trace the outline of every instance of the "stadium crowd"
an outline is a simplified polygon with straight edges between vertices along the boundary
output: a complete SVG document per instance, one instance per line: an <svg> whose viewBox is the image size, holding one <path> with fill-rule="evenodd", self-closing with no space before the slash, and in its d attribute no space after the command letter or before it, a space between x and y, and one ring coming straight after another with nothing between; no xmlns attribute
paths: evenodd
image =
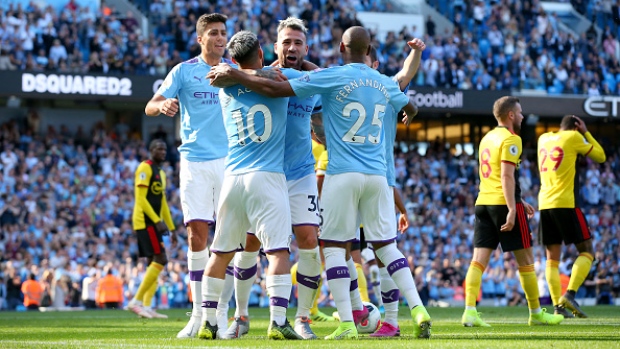
<svg viewBox="0 0 620 349"><path fill-rule="evenodd" d="M31 110L26 118L1 124L0 130L0 309L22 308L21 284L32 274L42 283L45 306L93 306L96 302L96 281L109 273L122 280L125 303L134 294L145 272L143 261L137 259L137 242L131 227L134 172L140 161L147 158L146 142L121 122L110 130L99 124L85 137L84 130L72 135L63 127L57 130L51 126L44 135L33 131L37 120L36 110ZM456 157L438 140L432 142L424 154L413 147L406 152L397 151L396 172L412 225L398 240L399 248L407 256L424 302L463 300L463 281L472 253L474 200L477 192L478 173L476 159L464 153ZM581 164L579 173L583 184L580 194L587 220L594 237L595 262L579 297L596 297L601 304L607 304L620 295L620 214L616 209L620 203L620 186L615 179L620 175L620 153L617 146L606 145L608 161L600 167L588 161ZM170 181L166 190L179 238L176 244L165 240L170 262L160 278L156 304L159 308L188 306L188 274L186 262L187 239L178 196L178 155L166 133L160 129L149 136L165 139L170 145L167 165L163 167ZM495 251L482 285L483 298L498 304L518 304L524 300L511 256ZM538 182L535 160L530 152L523 162L520 172L524 199L536 206ZM254 306L268 305L263 276L266 261L263 257L249 303ZM549 295L544 278L545 260L543 248L536 246L535 251L537 272L542 295ZM561 273L568 276L577 251L569 247L560 266ZM320 304L332 305L325 285ZM529 223L537 235L537 216ZM293 242L291 259L295 259L297 250Z"/></svg>
<svg viewBox="0 0 620 349"><path fill-rule="evenodd" d="M278 21L292 15L308 22L309 60L320 66L326 67L340 63L337 47L344 29L361 23L355 13L359 11L395 11L392 3L375 0L361 1L240 1L236 0L190 1L135 0L136 4L150 17L152 33L143 33L131 12L120 14L103 2L97 14L70 1L59 14L50 6L41 9L32 3L24 8L11 5L0 13L0 69L16 69L36 71L85 72L118 74L163 75L176 64L196 55L199 51L194 32L196 19L201 13L218 12L228 15L229 36L243 29L250 30L258 34L264 49L266 63L274 60L273 44ZM424 51L422 66L412 85L484 90L532 89L558 93L575 93L593 95L620 95L620 45L618 39L620 16L619 7L610 1L572 0L574 8L589 18L595 18L593 26L579 36L560 30L558 13L545 13L538 0L488 0L466 1L428 0L430 4L445 14L455 25L453 32L437 32L437 26L429 16L424 28L404 27L398 32L389 32L386 37L374 36L373 44L379 49L382 72L391 76L399 69L408 53L406 39L422 37L429 48ZM602 35L598 35L594 23L600 28Z"/></svg>

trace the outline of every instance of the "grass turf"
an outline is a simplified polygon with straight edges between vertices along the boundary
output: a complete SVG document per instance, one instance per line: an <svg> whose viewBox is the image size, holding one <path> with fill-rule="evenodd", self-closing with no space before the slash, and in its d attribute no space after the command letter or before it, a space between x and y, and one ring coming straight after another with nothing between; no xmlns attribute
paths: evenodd
<svg viewBox="0 0 620 349"><path fill-rule="evenodd" d="M118 310L109 310L74 312L0 312L0 348L177 348L200 347L273 348L344 348L375 347L386 346L390 348L526 348L530 349L555 348L596 349L620 348L620 307L584 307L584 311L590 315L590 319L566 319L560 326L547 326L531 327L527 326L527 311L526 307L480 308L484 320L491 324L492 328L464 328L459 324L463 309L457 308L428 308L433 319L432 336L430 340L413 339L411 335L413 325L406 309L401 308L399 315L402 337L393 339L372 339L365 335L360 336L360 340L334 341L271 341L266 339L269 313L267 309L251 309L251 330L248 336L236 341L205 341L196 339L180 340L175 338L176 334L188 321L185 310L160 311L169 315L169 319L140 319L130 312ZM338 323L313 323L313 330L321 338L332 332ZM290 309L288 314L294 314L295 309Z"/></svg>

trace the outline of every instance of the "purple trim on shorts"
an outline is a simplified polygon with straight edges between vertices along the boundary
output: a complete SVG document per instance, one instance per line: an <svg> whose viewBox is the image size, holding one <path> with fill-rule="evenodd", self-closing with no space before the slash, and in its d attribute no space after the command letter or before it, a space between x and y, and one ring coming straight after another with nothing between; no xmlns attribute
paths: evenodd
<svg viewBox="0 0 620 349"><path fill-rule="evenodd" d="M292 224L292 227L305 226L321 227L320 226L319 224L307 223L301 223L299 224Z"/></svg>
<svg viewBox="0 0 620 349"><path fill-rule="evenodd" d="M399 289L393 289L387 292L381 292L382 299L383 303L387 303L398 302L400 297L400 293Z"/></svg>
<svg viewBox="0 0 620 349"><path fill-rule="evenodd" d="M256 234L251 232L247 232L245 233L251 235L255 236Z"/></svg>
<svg viewBox="0 0 620 349"><path fill-rule="evenodd" d="M197 270L193 271L189 271L190 277L190 281L196 281L201 282L203 278L204 270Z"/></svg>
<svg viewBox="0 0 620 349"><path fill-rule="evenodd" d="M350 284L350 292L352 292L358 289L358 280L356 279L354 280L352 280Z"/></svg>
<svg viewBox="0 0 620 349"><path fill-rule="evenodd" d="M234 275L236 279L241 280L247 280L251 278L256 275L257 270L257 266L255 263L255 265L251 267L246 269L240 268L236 266L234 268Z"/></svg>
<svg viewBox="0 0 620 349"><path fill-rule="evenodd" d="M361 240L356 238L355 240L354 238L352 242L355 243L360 243L361 241Z"/></svg>
<svg viewBox="0 0 620 349"><path fill-rule="evenodd" d="M367 243L391 243L395 241L396 239L396 237L393 238L385 240L366 240ZM374 248L373 249L374 251Z"/></svg>
<svg viewBox="0 0 620 349"><path fill-rule="evenodd" d="M243 249L239 249L239 248L231 250L232 251L225 251L215 250L211 248L210 251L211 253L224 254L230 253L239 252L243 251Z"/></svg>
<svg viewBox="0 0 620 349"><path fill-rule="evenodd" d="M226 275L232 275L230 276L234 275L234 268L231 266L227 266L226 271Z"/></svg>
<svg viewBox="0 0 620 349"><path fill-rule="evenodd" d="M290 253L290 249L287 247L283 248L279 248L267 250L264 250L265 255L266 254L275 252L280 251L286 251Z"/></svg>
<svg viewBox="0 0 620 349"><path fill-rule="evenodd" d="M218 305L218 301L203 301L202 304L202 308L209 308L216 309Z"/></svg>
<svg viewBox="0 0 620 349"><path fill-rule="evenodd" d="M270 297L270 306L277 306L285 308L288 308L288 303L290 302L286 299L281 297Z"/></svg>
<svg viewBox="0 0 620 349"><path fill-rule="evenodd" d="M376 281L377 282L372 282L371 286L372 285L374 287L380 286L380 282Z"/></svg>
<svg viewBox="0 0 620 349"><path fill-rule="evenodd" d="M210 225L216 224L214 220L202 219L192 219L188 221L184 221L184 223L186 227L188 226L190 222L199 221L206 222Z"/></svg>
<svg viewBox="0 0 620 349"><path fill-rule="evenodd" d="M349 270L347 266L336 266L338 267L334 267L327 270L326 271L327 280L337 279L344 278L350 278Z"/></svg>
<svg viewBox="0 0 620 349"><path fill-rule="evenodd" d="M319 240L325 242L335 243L339 243L344 244L349 242L353 242L357 239L352 239L343 241L333 240L324 239L319 237Z"/></svg>
<svg viewBox="0 0 620 349"><path fill-rule="evenodd" d="M406 259L405 258L401 258L394 261L388 265L387 269L391 277L395 272L396 272L401 269L410 267Z"/></svg>
<svg viewBox="0 0 620 349"><path fill-rule="evenodd" d="M314 290L318 289L320 281L320 275L314 276L307 276L297 272L296 274L296 278L298 283L307 287Z"/></svg>

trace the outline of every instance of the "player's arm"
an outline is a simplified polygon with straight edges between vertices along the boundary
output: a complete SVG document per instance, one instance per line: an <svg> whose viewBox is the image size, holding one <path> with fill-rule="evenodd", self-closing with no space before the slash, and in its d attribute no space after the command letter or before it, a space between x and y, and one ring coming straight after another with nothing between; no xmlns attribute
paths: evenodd
<svg viewBox="0 0 620 349"><path fill-rule="evenodd" d="M405 105L402 109L402 110L405 114L402 120L402 122L406 124L407 125L409 125L411 121L418 113L418 108L410 101L408 101L407 105Z"/></svg>
<svg viewBox="0 0 620 349"><path fill-rule="evenodd" d="M174 231L175 227L172 218L171 213L169 207L167 203L167 200L165 195L163 195L162 200L162 208L161 217L162 219L165 223L167 227L170 232Z"/></svg>
<svg viewBox="0 0 620 349"><path fill-rule="evenodd" d="M422 51L427 47L422 40L416 38L408 42L407 43L411 50L405 61L401 70L396 74L394 78L398 83L401 91L404 91L409 84L412 79L415 75L418 69L420 64Z"/></svg>
<svg viewBox="0 0 620 349"><path fill-rule="evenodd" d="M325 146L327 144L326 139L323 121L322 106L322 99L320 96L316 96L316 101L311 118L311 128L318 141Z"/></svg>
<svg viewBox="0 0 620 349"><path fill-rule="evenodd" d="M148 116L157 116L161 114L164 114L171 117L177 113L179 109L178 100L175 98L167 98L159 94L155 94L151 100L147 104L145 108L145 114Z"/></svg>
<svg viewBox="0 0 620 349"><path fill-rule="evenodd" d="M400 213L398 230L402 233L404 233L409 226L409 222L406 209L403 202L400 192L396 187L393 188L394 194L394 203L396 207Z"/></svg>
<svg viewBox="0 0 620 349"><path fill-rule="evenodd" d="M158 224L161 220L160 218L148 201L147 196L149 188L149 184L152 173L151 167L145 163L141 163L137 169L135 178L136 204L154 223Z"/></svg>
<svg viewBox="0 0 620 349"><path fill-rule="evenodd" d="M602 163L606 161L606 156L604 150L592 135L587 129L585 122L580 118L573 115L573 119L575 122L575 126L577 130L586 140L588 143L587 145L579 140L575 141L576 147L579 154L587 156L598 163Z"/></svg>
<svg viewBox="0 0 620 349"><path fill-rule="evenodd" d="M270 97L285 97L296 96L288 81L276 81L273 79L278 79L282 73L275 69L256 71L256 75L252 74L236 69L225 63L221 63L212 68L206 77L211 80L210 84L217 87L227 86L232 81L237 84L240 84L260 94Z"/></svg>

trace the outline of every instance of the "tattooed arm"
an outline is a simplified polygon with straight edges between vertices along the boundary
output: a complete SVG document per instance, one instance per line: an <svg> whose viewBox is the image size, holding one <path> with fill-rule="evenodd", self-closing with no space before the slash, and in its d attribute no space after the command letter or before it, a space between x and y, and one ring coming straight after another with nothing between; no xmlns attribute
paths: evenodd
<svg viewBox="0 0 620 349"><path fill-rule="evenodd" d="M421 56L422 52L426 47L423 41L417 38L407 43L411 49L411 50L403 65L403 68L397 73L395 77L402 91L404 91L416 73L420 64Z"/></svg>
<svg viewBox="0 0 620 349"><path fill-rule="evenodd" d="M284 76L278 69L264 70L253 70L252 74L239 70L233 68L229 65L221 62L218 66L214 66L208 74L206 78L211 79L211 85L218 87L226 87L232 81L236 84L241 84L256 92L269 97L287 97L295 95L290 85Z"/></svg>

